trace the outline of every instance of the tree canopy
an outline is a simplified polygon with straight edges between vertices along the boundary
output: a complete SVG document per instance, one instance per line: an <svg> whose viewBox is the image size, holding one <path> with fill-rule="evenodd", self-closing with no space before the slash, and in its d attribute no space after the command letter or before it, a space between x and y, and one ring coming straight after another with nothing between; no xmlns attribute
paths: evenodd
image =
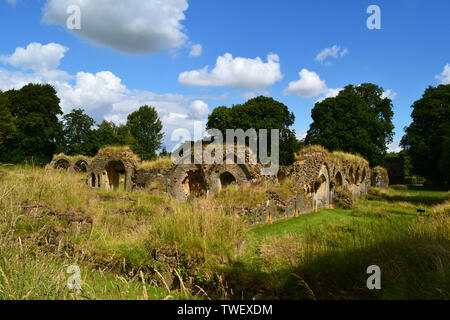
<svg viewBox="0 0 450 320"><path fill-rule="evenodd" d="M161 146L164 135L162 132L162 125L155 108L145 105L142 106L136 111L128 115L127 120L127 126L129 129L131 134L135 140L135 144L133 146L133 151L139 155L142 160L150 160L156 158L156 152Z"/></svg>
<svg viewBox="0 0 450 320"><path fill-rule="evenodd" d="M383 89L374 84L365 83L357 86L348 85L335 97L326 99L315 104L311 115L313 120L305 140L305 144L319 144L331 151L338 150L353 153L357 153L365 157L373 166L382 164L387 150L387 146L392 140L394 126L392 122L393 113L391 100L383 95Z"/></svg>
<svg viewBox="0 0 450 320"><path fill-rule="evenodd" d="M450 84L434 87L428 87L425 91L421 99L415 101L412 106L413 110L411 115L412 119L412 123L405 130L406 133L401 142L411 159L413 173L423 176L435 184L449 185L450 179Z"/></svg>
<svg viewBox="0 0 450 320"><path fill-rule="evenodd" d="M74 109L71 113L64 115L63 120L64 147L62 148L65 154L70 155L84 155L93 156L97 151L97 145L94 132L92 129L95 123L94 119L84 113L84 110L80 109Z"/></svg>
<svg viewBox="0 0 450 320"><path fill-rule="evenodd" d="M24 160L33 158L36 163L46 163L58 149L58 147L62 140L62 126L57 116L62 115L62 111L59 105L60 101L56 94L55 90L51 85L29 84L18 90L12 90L2 93L2 97L0 100L0 115L2 124L0 126L0 134L2 137L2 153L0 157L2 161L19 162Z"/></svg>
<svg viewBox="0 0 450 320"><path fill-rule="evenodd" d="M280 164L291 164L294 160L294 153L298 148L298 143L296 139L294 130L288 128L294 124L295 118L294 114L289 111L287 106L269 97L260 96L249 100L243 104L234 105L230 108L225 106L221 106L213 110L211 114L208 116L207 129L218 129L225 136L227 129L241 129L245 131L252 128L258 132L259 129L280 129Z"/></svg>

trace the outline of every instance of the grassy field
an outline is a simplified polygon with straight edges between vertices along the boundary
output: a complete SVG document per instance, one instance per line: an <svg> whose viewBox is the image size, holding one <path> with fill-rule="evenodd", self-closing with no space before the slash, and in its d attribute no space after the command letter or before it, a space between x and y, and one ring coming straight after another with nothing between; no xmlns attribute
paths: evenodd
<svg viewBox="0 0 450 320"><path fill-rule="evenodd" d="M226 190L216 197L179 204L169 198L153 196L143 192L128 193L124 191L112 192L87 189L82 175L70 176L63 172L44 173L39 167L0 167L5 174L0 177L0 299L200 299L209 298L236 299L450 299L450 197L447 191L410 190L398 188L385 191L373 189L368 195L356 201L352 210L323 210L276 222L270 225L249 226L246 221L230 213L230 207L264 195L264 190L245 189L239 191L239 196L232 190ZM381 290L368 290L366 286L366 268L377 264L381 269ZM66 272L69 265L77 265L81 268L82 290L68 290L67 281L71 275Z"/></svg>

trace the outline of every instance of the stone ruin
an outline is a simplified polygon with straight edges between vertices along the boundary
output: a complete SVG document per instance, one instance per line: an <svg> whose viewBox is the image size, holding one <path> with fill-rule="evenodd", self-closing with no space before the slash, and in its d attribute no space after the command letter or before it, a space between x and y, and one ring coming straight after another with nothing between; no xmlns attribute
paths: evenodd
<svg viewBox="0 0 450 320"><path fill-rule="evenodd" d="M296 158L295 162L289 166L281 166L276 176L261 176L261 164L248 164L248 147L246 154L245 164L182 164L174 164L168 159L160 164L156 162L144 163L127 147L107 147L102 149L92 159L84 157L69 157L62 154L54 156L48 168L66 170L70 173L77 171L86 172L86 182L89 187L110 190L146 190L151 194L165 195L180 201L187 201L192 198L213 196L232 183L240 187L259 184L272 185L279 185L289 177L295 189L293 197L287 201L280 200L275 194L269 192L268 197L272 202L264 205L253 221L258 222L265 220L272 221L278 218L314 211L320 208L333 208L333 198L336 188L341 187L346 188L356 197L368 192L369 187L387 188L389 183L387 171L380 167L371 169L367 161L359 157L337 153L331 153L320 147L305 148ZM251 207L243 211L253 210Z"/></svg>

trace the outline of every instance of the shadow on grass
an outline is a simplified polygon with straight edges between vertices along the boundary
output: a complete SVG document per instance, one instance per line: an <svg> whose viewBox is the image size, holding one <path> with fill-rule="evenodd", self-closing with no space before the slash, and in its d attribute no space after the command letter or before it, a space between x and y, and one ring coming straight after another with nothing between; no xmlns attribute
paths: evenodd
<svg viewBox="0 0 450 320"><path fill-rule="evenodd" d="M390 190L386 193L377 191L367 194L366 198L369 200L384 200L390 202L405 202L410 203L416 205L421 205L432 206L444 203L450 199L450 195L448 192L440 190L424 189L420 187L408 187L408 190L401 191L397 190Z"/></svg>
<svg viewBox="0 0 450 320"><path fill-rule="evenodd" d="M367 247L349 250L341 249L329 250L321 254L306 254L306 259L295 268L287 268L273 272L263 272L253 265L237 262L230 266L224 273L229 287L233 289L235 299L331 299L336 300L345 299L450 299L450 243L449 239L441 239L405 237L398 237L397 239L381 242ZM369 290L366 284L367 278L371 275L366 273L369 265L378 265L381 270L381 290Z"/></svg>

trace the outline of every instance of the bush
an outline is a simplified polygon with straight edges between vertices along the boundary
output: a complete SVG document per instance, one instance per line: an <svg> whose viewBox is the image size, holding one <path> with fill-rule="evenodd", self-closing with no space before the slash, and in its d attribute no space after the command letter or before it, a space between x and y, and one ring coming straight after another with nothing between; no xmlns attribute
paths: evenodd
<svg viewBox="0 0 450 320"><path fill-rule="evenodd" d="M341 186L336 188L333 199L334 203L337 208L348 209L352 208L354 202L353 197L351 193L347 188Z"/></svg>

